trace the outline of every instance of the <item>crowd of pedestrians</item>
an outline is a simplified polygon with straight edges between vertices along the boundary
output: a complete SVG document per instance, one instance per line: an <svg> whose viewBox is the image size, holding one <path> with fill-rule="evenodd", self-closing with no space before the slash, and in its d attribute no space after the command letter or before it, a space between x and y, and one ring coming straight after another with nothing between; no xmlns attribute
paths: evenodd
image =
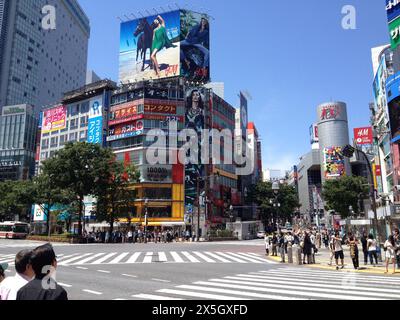
<svg viewBox="0 0 400 320"><path fill-rule="evenodd" d="M320 250L323 245L329 250L330 254L329 265L335 266L336 270L344 269L345 265L345 261L344 246L348 246L354 269L360 269L360 250L362 250L364 262L364 266L369 264L376 268L378 261L381 254L381 247L373 235L365 232L362 235L358 233L349 233L343 237L338 231L297 230L296 232L283 232L268 234L265 235L265 241L266 255L280 256L282 263L285 263L285 256L288 252L288 247L297 247L301 250L302 260L302 264L311 264L315 263L315 254ZM393 275L396 271L396 266L400 269L400 233L397 228L388 238L383 246L386 270L385 274L389 272L389 267L391 264Z"/></svg>
<svg viewBox="0 0 400 320"><path fill-rule="evenodd" d="M103 231L84 232L83 237L87 243L142 243L146 242L163 243L168 243L182 241L189 241L196 236L187 230L185 231L163 230L155 230L146 232L141 229L135 230L131 229L129 230L114 230L113 232Z"/></svg>
<svg viewBox="0 0 400 320"><path fill-rule="evenodd" d="M15 258L15 264L16 274L11 277L5 277L4 271L9 266L1 264L0 268L3 272L0 278L0 300L27 300L31 301L42 300L68 300L67 291L55 282L55 271L57 267L57 258L51 244L47 244L32 250L24 250L19 252Z"/></svg>

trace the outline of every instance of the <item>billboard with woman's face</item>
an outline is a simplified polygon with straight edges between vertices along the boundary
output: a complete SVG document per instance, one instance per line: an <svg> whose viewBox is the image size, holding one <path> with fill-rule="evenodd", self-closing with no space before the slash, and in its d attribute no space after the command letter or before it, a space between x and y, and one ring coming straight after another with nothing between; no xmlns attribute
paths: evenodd
<svg viewBox="0 0 400 320"><path fill-rule="evenodd" d="M124 83L152 79L171 77L180 75L180 48L179 44L180 38L180 10L170 12L121 23L119 80Z"/></svg>
<svg viewBox="0 0 400 320"><path fill-rule="evenodd" d="M209 19L207 15L184 10L178 10L121 23L119 81L125 83L153 79L182 76L191 81L208 82L210 78L209 52L210 48L209 27Z"/></svg>
<svg viewBox="0 0 400 320"><path fill-rule="evenodd" d="M207 15L185 10L181 10L181 41L180 43L181 75L192 81L197 81L207 83L210 79L210 31L209 18Z"/></svg>
<svg viewBox="0 0 400 320"><path fill-rule="evenodd" d="M185 166L185 205L193 205L197 196L197 181L198 177L203 177L205 174L205 167L202 163L201 158L201 136L202 132L205 128L205 121L206 109L208 106L208 98L207 100L208 92L206 88L199 88L189 88L186 92L185 124L185 128L193 130L197 134L199 143L198 148L198 153L194 155L190 154L186 154L188 158L193 159L193 161ZM202 188L202 182L199 187Z"/></svg>

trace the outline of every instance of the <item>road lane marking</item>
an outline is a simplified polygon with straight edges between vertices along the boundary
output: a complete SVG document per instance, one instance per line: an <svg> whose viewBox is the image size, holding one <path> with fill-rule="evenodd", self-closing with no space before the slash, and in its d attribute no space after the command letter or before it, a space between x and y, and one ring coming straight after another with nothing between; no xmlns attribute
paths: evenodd
<svg viewBox="0 0 400 320"><path fill-rule="evenodd" d="M122 274L122 276L133 278L137 278L137 276L126 274Z"/></svg>
<svg viewBox="0 0 400 320"><path fill-rule="evenodd" d="M158 253L159 259L158 257L159 262L166 262L168 261L166 256L165 252L160 252Z"/></svg>
<svg viewBox="0 0 400 320"><path fill-rule="evenodd" d="M70 288L73 286L71 285L60 282L58 282L59 285L65 287Z"/></svg>
<svg viewBox="0 0 400 320"><path fill-rule="evenodd" d="M269 283L282 284L295 283L300 286L304 286L322 288L333 289L337 289L338 285L332 282L332 284L326 284L326 280L324 283L313 281L308 280L283 278L278 278L274 276L270 278L265 277L260 279L258 278L253 278L246 276L228 276L226 281L230 283L240 282L244 284L254 283L255 286L268 286ZM348 290L365 291L376 292L379 296L381 292L386 293L386 298L390 292L390 294L396 294L392 296L395 297L400 298L398 289L388 289L372 287L359 286L343 285L341 283L340 288L343 290ZM236 280L238 281L231 281Z"/></svg>
<svg viewBox="0 0 400 320"><path fill-rule="evenodd" d="M217 254L210 252L204 252L204 254L206 254L224 263L232 263L231 261L217 255Z"/></svg>
<svg viewBox="0 0 400 320"><path fill-rule="evenodd" d="M234 261L238 263L248 263L248 262L241 259L239 259L235 257L222 252L217 252L217 254L218 254Z"/></svg>
<svg viewBox="0 0 400 320"><path fill-rule="evenodd" d="M108 274L112 272L104 270L97 270L97 272L104 273L108 273Z"/></svg>
<svg viewBox="0 0 400 320"><path fill-rule="evenodd" d="M191 291L176 290L168 289L157 290L158 293L175 294L173 295L186 296L200 298L210 299L215 300L250 300L245 298L221 295L209 294Z"/></svg>
<svg viewBox="0 0 400 320"><path fill-rule="evenodd" d="M84 257L86 257L90 255L92 255L92 253L87 253L70 259L64 260L58 264L61 265L67 265L74 261L78 260Z"/></svg>
<svg viewBox="0 0 400 320"><path fill-rule="evenodd" d="M76 267L76 269L87 270L89 269L85 267Z"/></svg>
<svg viewBox="0 0 400 320"><path fill-rule="evenodd" d="M195 263L200 263L200 261L191 255L189 252L184 251L182 252L181 252L186 258L190 260L190 262Z"/></svg>
<svg viewBox="0 0 400 320"><path fill-rule="evenodd" d="M129 299L119 298L115 298L117 299L113 299L113 301L125 301Z"/></svg>
<svg viewBox="0 0 400 320"><path fill-rule="evenodd" d="M110 258L117 254L117 252L115 252L113 253L107 254L107 255L91 263L92 264L100 264Z"/></svg>
<svg viewBox="0 0 400 320"><path fill-rule="evenodd" d="M129 258L127 262L124 263L128 264L132 264L136 262L138 258L141 254L141 252L137 252L135 253Z"/></svg>
<svg viewBox="0 0 400 320"><path fill-rule="evenodd" d="M283 294L312 297L318 299L325 298L329 299L348 300L381 300L380 298L374 297L358 296L354 294L348 295L344 294L343 290L329 290L314 288L300 287L295 284L291 285L276 285L269 283L268 287L264 288L246 285L238 285L226 283L219 283L220 279L212 279L209 281L200 281L195 284L200 284L206 286L214 286L235 289L241 289L253 291L258 291L262 292Z"/></svg>
<svg viewBox="0 0 400 320"><path fill-rule="evenodd" d="M152 263L152 260L153 252L147 252L144 258L143 263L145 264Z"/></svg>
<svg viewBox="0 0 400 320"><path fill-rule="evenodd" d="M193 254L194 254L206 261L206 262L211 263L215 263L217 262L213 260L206 256L200 252L194 251Z"/></svg>
<svg viewBox="0 0 400 320"><path fill-rule="evenodd" d="M176 300L184 300L180 298L167 297L156 295L144 294L140 294L138 295L132 295L132 297L141 299L150 300L159 300L163 301Z"/></svg>
<svg viewBox="0 0 400 320"><path fill-rule="evenodd" d="M95 291L84 289L85 290L81 290L87 293L93 294L96 295L102 295L103 293Z"/></svg>
<svg viewBox="0 0 400 320"><path fill-rule="evenodd" d="M282 296L272 295L242 291L233 290L225 289L212 288L208 287L204 287L192 285L182 285L177 287L178 288L192 290L203 291L217 293L230 294L250 297L253 298L260 298L274 300L305 300L301 298L286 297ZM193 284L198 284L197 282Z"/></svg>
<svg viewBox="0 0 400 320"><path fill-rule="evenodd" d="M239 252L237 254L244 256L260 261L264 263L268 263L268 260L266 258L258 257L258 256L247 253L243 253Z"/></svg>
<svg viewBox="0 0 400 320"><path fill-rule="evenodd" d="M58 263L67 259L78 255L78 253L76 253L74 254L66 255L60 258L57 258L57 261Z"/></svg>
<svg viewBox="0 0 400 320"><path fill-rule="evenodd" d="M249 261L253 263L261 264L262 262L258 260L251 258L243 256L240 255L235 253L229 252L227 253L235 257L237 257L246 261Z"/></svg>
<svg viewBox="0 0 400 320"><path fill-rule="evenodd" d="M111 264L117 264L124 258L129 254L129 252L125 252L121 254L114 259L110 262L108 263Z"/></svg>
<svg viewBox="0 0 400 320"><path fill-rule="evenodd" d="M174 262L179 263L184 263L184 261L179 255L177 252L172 251L171 253L170 251L170 253L174 260Z"/></svg>
<svg viewBox="0 0 400 320"><path fill-rule="evenodd" d="M73 263L72 265L77 265L84 264L96 258L105 254L106 253L99 253L94 255L79 261Z"/></svg>
<svg viewBox="0 0 400 320"><path fill-rule="evenodd" d="M171 281L159 279L153 279L155 278L151 279L151 280L159 282L170 283L171 283Z"/></svg>

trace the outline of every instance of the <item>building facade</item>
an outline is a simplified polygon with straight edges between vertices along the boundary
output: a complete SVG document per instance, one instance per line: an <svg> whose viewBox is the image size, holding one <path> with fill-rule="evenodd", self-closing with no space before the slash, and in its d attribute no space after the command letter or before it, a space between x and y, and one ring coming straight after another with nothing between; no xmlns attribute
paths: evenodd
<svg viewBox="0 0 400 320"><path fill-rule="evenodd" d="M11 180L26 180L33 177L35 172L35 159L36 147L35 149L37 126L38 120L34 113L33 107L29 105L17 105L15 106L7 106L2 109L0 120L0 181Z"/></svg>
<svg viewBox="0 0 400 320"><path fill-rule="evenodd" d="M87 65L88 43L90 32L89 20L76 0L0 0L0 108L6 105L13 105L25 103L33 105L37 113L44 106L53 104L62 98L63 93L84 85L85 81ZM55 29L43 29L42 20L47 15L42 13L42 9L46 4L55 7Z"/></svg>

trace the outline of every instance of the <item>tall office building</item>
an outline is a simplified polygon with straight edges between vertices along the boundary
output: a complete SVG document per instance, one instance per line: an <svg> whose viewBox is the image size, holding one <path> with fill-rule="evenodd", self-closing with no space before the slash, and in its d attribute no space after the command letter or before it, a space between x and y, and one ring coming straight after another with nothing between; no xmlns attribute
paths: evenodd
<svg viewBox="0 0 400 320"><path fill-rule="evenodd" d="M8 105L29 104L34 105L36 113L43 107L61 99L64 92L70 91L85 84L87 65L88 41L90 34L89 20L76 0L0 0L0 108ZM48 15L42 13L42 8L47 5L53 6L55 10L55 29L42 28L42 20L47 21Z"/></svg>

